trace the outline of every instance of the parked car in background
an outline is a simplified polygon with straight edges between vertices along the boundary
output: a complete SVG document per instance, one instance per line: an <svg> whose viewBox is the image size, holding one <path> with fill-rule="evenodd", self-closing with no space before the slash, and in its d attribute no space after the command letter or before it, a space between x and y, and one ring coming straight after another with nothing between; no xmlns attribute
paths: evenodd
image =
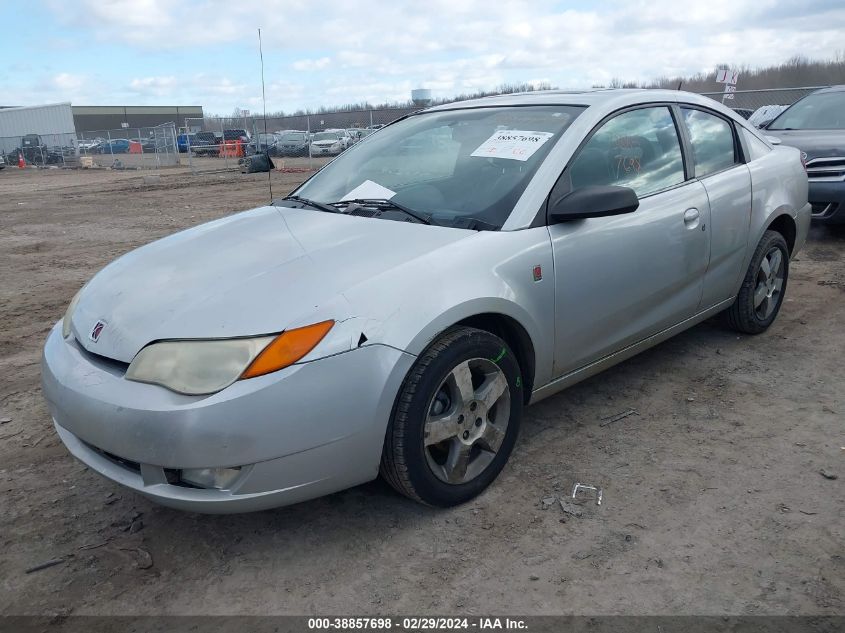
<svg viewBox="0 0 845 633"><path fill-rule="evenodd" d="M1 153L0 155L0 170L4 169L6 166L6 162Z"/></svg>
<svg viewBox="0 0 845 633"><path fill-rule="evenodd" d="M154 153L160 149L165 152L164 139L160 139L158 140L152 137L147 137L138 139L138 142L141 144L143 153Z"/></svg>
<svg viewBox="0 0 845 633"><path fill-rule="evenodd" d="M239 141L244 144L248 144L250 141L250 135L243 129L224 129L222 137L224 141Z"/></svg>
<svg viewBox="0 0 845 633"><path fill-rule="evenodd" d="M177 135L177 148L180 153L186 153L189 147L191 147L196 144L195 137L196 135L193 133L186 133Z"/></svg>
<svg viewBox="0 0 845 633"><path fill-rule="evenodd" d="M384 127L384 124L372 124L374 125L369 125L368 128L369 129L375 130L380 129Z"/></svg>
<svg viewBox="0 0 845 633"><path fill-rule="evenodd" d="M497 478L516 444L524 408L720 313L734 330L759 335L773 324L784 301L792 258L805 243L810 221L806 176L798 149L772 145L740 116L705 96L669 90L601 90L576 93L546 91L450 103L409 115L332 161L292 193L265 206L194 227L135 250L104 267L78 292L46 340L41 365L43 392L58 435L69 451L94 471L157 502L190 511L239 512L295 503L382 477L401 493L426 504L449 507L473 499ZM411 143L431 149L416 155L398 151L408 140L434 137L434 142Z"/></svg>
<svg viewBox="0 0 845 633"><path fill-rule="evenodd" d="M311 144L311 152L312 156L327 155L338 155L345 149L344 142L337 132L325 131L314 134Z"/></svg>
<svg viewBox="0 0 845 633"><path fill-rule="evenodd" d="M257 134L255 138L251 139L246 145L246 153L249 154L262 153L266 152L272 156L277 156L276 147L275 147L279 139L279 136L273 133L262 133Z"/></svg>
<svg viewBox="0 0 845 633"><path fill-rule="evenodd" d="M92 153L103 154L121 154L129 152L130 144L130 139L116 139L104 140L96 146L91 149Z"/></svg>
<svg viewBox="0 0 845 633"><path fill-rule="evenodd" d="M97 137L93 139L79 139L77 145L79 149L80 153L91 153L94 149L106 141L102 137Z"/></svg>
<svg viewBox="0 0 845 633"><path fill-rule="evenodd" d="M787 105L773 104L762 106L753 112L748 118L749 123L758 128L765 127L769 123L788 107Z"/></svg>
<svg viewBox="0 0 845 633"><path fill-rule="evenodd" d="M195 156L219 156L219 142L215 134L211 132L198 132L194 134L191 146L191 150Z"/></svg>
<svg viewBox="0 0 845 633"><path fill-rule="evenodd" d="M794 103L765 126L765 132L769 137L778 139L781 143L798 148L803 152L809 183L809 200L812 205L812 217L815 222L829 224L845 224L845 84L816 91Z"/></svg>
<svg viewBox="0 0 845 633"><path fill-rule="evenodd" d="M21 137L20 146L7 155L7 159L12 162L11 157L13 154L15 163L17 163L18 155L22 154L26 163L33 165L43 165L58 164L62 162L62 148L54 146L48 148L39 134L28 134Z"/></svg>
<svg viewBox="0 0 845 633"><path fill-rule="evenodd" d="M309 145L308 134L303 131L295 131L293 132L287 132L279 135L280 137L276 144L276 156L286 156L295 157L308 155Z"/></svg>
<svg viewBox="0 0 845 633"><path fill-rule="evenodd" d="M347 130L345 129L333 128L329 128L324 131L329 132L337 134L339 140L342 146L342 150L348 149L353 143L353 142Z"/></svg>

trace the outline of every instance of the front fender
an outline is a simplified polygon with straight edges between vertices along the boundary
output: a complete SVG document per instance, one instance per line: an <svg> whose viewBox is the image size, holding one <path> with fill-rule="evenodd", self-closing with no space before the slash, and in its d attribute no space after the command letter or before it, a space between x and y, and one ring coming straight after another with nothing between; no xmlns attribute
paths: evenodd
<svg viewBox="0 0 845 633"><path fill-rule="evenodd" d="M362 331L368 342L384 344L417 356L441 333L456 323L480 314L502 314L518 322L530 337L535 352L534 383L540 385L551 380L554 333L554 271L549 233L546 227L510 232L482 232L473 238L414 260L343 293L363 320ZM543 271L542 279L535 281L532 274L536 265Z"/></svg>

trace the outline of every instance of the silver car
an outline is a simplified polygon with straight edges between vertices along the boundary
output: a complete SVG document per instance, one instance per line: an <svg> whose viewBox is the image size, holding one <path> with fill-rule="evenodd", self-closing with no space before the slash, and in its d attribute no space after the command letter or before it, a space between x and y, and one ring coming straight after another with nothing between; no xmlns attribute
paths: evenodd
<svg viewBox="0 0 845 633"><path fill-rule="evenodd" d="M613 90L575 93L547 92L497 97L440 106L402 118L352 147L282 200L175 234L126 254L100 271L81 289L47 339L42 360L43 388L58 433L71 453L100 474L165 505L203 512L247 511L294 503L383 477L406 496L438 507L462 503L483 491L503 469L517 439L523 408L719 313L740 332L761 333L770 326L783 302L791 257L803 246L810 221L806 176L798 149L772 145L741 118L711 99L676 91Z"/></svg>
<svg viewBox="0 0 845 633"><path fill-rule="evenodd" d="M338 132L325 131L319 132L314 135L310 145L310 151L312 156L327 155L339 155L346 147Z"/></svg>

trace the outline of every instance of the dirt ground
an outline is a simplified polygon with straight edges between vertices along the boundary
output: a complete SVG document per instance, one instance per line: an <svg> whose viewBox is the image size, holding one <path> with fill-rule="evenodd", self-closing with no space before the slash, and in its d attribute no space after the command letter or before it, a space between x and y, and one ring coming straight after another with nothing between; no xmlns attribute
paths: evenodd
<svg viewBox="0 0 845 633"><path fill-rule="evenodd" d="M236 516L199 516L160 507L97 476L70 457L55 434L39 386L39 353L46 335L77 289L103 265L129 249L181 229L267 201L267 175L216 174L194 177L185 168L164 171L159 183L145 184L139 172L5 169L0 175L0 614L412 614L845 614L845 406L845 233L816 228L792 268L786 302L775 325L761 337L739 336L708 322L527 410L520 441L501 478L476 501L447 511L412 504L378 481L314 501L272 511ZM575 481L603 487L604 504L583 503L580 517L565 514L552 497L566 497ZM289 191L303 174L273 174L275 192ZM30 574L28 568L60 557L62 563ZM606 418L630 409L639 413L610 423Z"/></svg>

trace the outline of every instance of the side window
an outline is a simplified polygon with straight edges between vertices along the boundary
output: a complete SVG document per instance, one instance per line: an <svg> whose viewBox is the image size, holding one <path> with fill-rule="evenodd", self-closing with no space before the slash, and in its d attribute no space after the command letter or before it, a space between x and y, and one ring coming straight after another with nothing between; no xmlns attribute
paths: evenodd
<svg viewBox="0 0 845 633"><path fill-rule="evenodd" d="M730 124L724 119L700 110L686 108L682 108L683 118L688 131L695 165L695 176L700 178L733 166L737 161L734 142L733 132Z"/></svg>
<svg viewBox="0 0 845 633"><path fill-rule="evenodd" d="M641 197L683 182L685 178L681 149L673 118L667 107L653 107L634 110L621 114L606 122L590 139L570 166L571 189L596 185L613 185L630 187Z"/></svg>

